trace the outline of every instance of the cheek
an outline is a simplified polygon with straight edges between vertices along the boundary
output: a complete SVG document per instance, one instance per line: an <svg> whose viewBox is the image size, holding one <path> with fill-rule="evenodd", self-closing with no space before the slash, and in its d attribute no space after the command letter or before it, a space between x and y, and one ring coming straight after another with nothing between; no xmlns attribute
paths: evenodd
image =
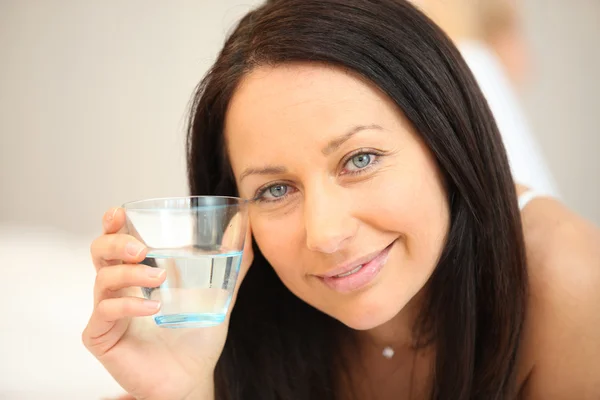
<svg viewBox="0 0 600 400"><path fill-rule="evenodd" d="M297 220L296 212L288 215L274 217L259 211L254 212L250 210L250 221L254 238L264 257L274 269L277 274L285 283L293 276L298 276L298 271L302 271L301 260L301 225Z"/></svg>
<svg viewBox="0 0 600 400"><path fill-rule="evenodd" d="M413 169L402 168L398 171L391 171L389 181L385 186L385 195L372 197L374 213L379 220L379 224L387 230L396 232L402 236L407 257L422 266L434 267L442 250L449 225L449 213L446 193L436 173L429 168Z"/></svg>

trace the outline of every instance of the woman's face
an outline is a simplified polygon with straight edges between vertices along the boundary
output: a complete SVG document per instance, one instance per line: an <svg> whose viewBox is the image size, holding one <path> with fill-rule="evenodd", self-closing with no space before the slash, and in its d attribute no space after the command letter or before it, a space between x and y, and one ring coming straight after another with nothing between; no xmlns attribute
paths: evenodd
<svg viewBox="0 0 600 400"><path fill-rule="evenodd" d="M437 264L449 226L449 214L445 191L432 156L399 109L379 90L355 76L336 68L312 64L294 64L274 67L260 67L247 75L234 95L227 113L225 134L235 179L242 197L255 199L249 210L253 236L263 254L287 288L302 300L354 329L367 330L392 320L425 284Z"/></svg>

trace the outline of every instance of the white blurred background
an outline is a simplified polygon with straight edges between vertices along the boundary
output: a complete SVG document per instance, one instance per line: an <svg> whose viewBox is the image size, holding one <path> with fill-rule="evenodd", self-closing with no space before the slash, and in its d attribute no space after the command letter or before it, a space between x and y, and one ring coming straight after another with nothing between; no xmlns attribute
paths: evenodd
<svg viewBox="0 0 600 400"><path fill-rule="evenodd" d="M79 338L90 310L94 271L88 256L89 243L99 233L102 213L110 207L134 199L187 194L184 152L184 132L189 100L194 88L214 59L234 21L261 1L239 0L183 0L173 1L143 0L0 0L0 261L4 285L0 313L0 399L53 398L94 399L119 393L119 388L84 349ZM519 4L533 57L534 76L521 92L525 111L564 200L571 208L600 225L600 99L600 0L521 0Z"/></svg>

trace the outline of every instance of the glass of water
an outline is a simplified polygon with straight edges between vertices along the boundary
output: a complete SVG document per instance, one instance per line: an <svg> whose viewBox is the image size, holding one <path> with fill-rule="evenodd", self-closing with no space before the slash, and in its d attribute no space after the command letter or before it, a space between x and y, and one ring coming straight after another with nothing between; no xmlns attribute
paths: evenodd
<svg viewBox="0 0 600 400"><path fill-rule="evenodd" d="M156 324L165 327L206 327L216 325L224 321L231 301L241 261L248 220L246 201L236 197L204 196L183 197L143 200L124 204L128 233L138 239L148 247L148 252L142 264L166 270L166 281L158 288L141 288L146 299L161 301L161 310L154 317Z"/></svg>

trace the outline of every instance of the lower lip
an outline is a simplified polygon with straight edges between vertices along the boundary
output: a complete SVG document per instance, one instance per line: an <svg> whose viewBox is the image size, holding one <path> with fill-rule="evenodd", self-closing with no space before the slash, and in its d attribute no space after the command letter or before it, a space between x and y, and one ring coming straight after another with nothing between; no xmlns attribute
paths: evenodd
<svg viewBox="0 0 600 400"><path fill-rule="evenodd" d="M371 261L363 265L363 267L356 273L343 277L324 277L320 279L332 290L342 293L347 293L358 290L363 288L373 281L385 264L386 262L393 243L392 243Z"/></svg>

